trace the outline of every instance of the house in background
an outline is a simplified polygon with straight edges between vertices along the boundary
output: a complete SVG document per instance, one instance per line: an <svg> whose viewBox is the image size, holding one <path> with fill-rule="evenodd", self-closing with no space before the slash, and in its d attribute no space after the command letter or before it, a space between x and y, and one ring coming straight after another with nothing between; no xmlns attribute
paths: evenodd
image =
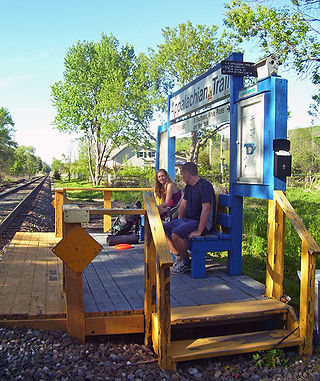
<svg viewBox="0 0 320 381"><path fill-rule="evenodd" d="M106 167L111 168L122 166L124 164L128 164L139 167L146 167L146 166L155 168L156 154L156 149L139 147L135 151L135 149L127 145L122 145L122 146L112 151L109 159L106 163Z"/></svg>

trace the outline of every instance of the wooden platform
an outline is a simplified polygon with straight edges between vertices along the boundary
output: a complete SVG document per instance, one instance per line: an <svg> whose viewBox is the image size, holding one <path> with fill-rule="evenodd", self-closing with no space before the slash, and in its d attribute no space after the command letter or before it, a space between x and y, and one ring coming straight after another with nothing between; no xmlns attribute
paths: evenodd
<svg viewBox="0 0 320 381"><path fill-rule="evenodd" d="M60 240L55 238L54 233L41 233L17 232L0 264L0 313L1 319L14 319L48 317L61 317L65 316L65 305L64 296L62 290L62 261L52 253L51 248Z"/></svg>
<svg viewBox="0 0 320 381"><path fill-rule="evenodd" d="M59 327L63 328L66 313L64 295L62 289L62 263L50 249L60 240L54 237L54 233L39 233L19 232L15 236L3 258L0 268L0 326L5 325L14 320L26 324L26 320L42 320L38 327L47 327L42 319L61 321ZM104 322L100 328L95 317L136 316L130 321L131 327L129 332L141 332L143 325L144 269L144 247L141 243L128 250L119 251L106 245L106 234L93 234L94 238L104 245L104 249L84 271L84 306L86 315L88 319L86 325L86 334L95 334L105 332ZM207 270L205 279L192 279L190 274L171 275L171 307L194 306L239 301L261 299L264 291L265 286L245 276L227 277L224 268L214 265L212 269ZM122 328L116 323L115 333L121 333ZM111 319L109 319L109 333L113 333ZM47 328L51 327L50 323Z"/></svg>

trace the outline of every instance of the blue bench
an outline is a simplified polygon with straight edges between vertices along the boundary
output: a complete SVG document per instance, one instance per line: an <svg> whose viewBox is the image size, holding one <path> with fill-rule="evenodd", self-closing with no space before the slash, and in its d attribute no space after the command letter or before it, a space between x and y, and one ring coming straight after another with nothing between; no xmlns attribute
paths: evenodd
<svg viewBox="0 0 320 381"><path fill-rule="evenodd" d="M190 243L191 261L191 276L194 278L201 278L205 277L205 258L207 252L211 252L228 251L228 267L231 260L232 262L233 250L232 229L234 228L232 218L233 220L232 207L232 196L228 194L217 195L216 224L212 233L204 236L192 238ZM236 269L232 275L237 275L234 273L241 273L241 264L239 269ZM239 253L234 254L241 256L241 248ZM237 261L240 258L236 258ZM239 262L241 263L241 257ZM233 271L227 271L230 273Z"/></svg>

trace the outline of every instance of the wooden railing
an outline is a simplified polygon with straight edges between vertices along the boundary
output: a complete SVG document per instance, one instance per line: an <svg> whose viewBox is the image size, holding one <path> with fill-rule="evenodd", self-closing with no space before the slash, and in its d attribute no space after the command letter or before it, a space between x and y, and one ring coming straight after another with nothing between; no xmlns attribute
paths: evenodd
<svg viewBox="0 0 320 381"><path fill-rule="evenodd" d="M158 362L162 369L172 369L172 364L170 343L171 341L171 319L170 296L170 267L174 263L165 237L162 223L155 200L153 192L144 192L144 202L146 211L145 228L145 299L144 303L145 323L145 344L150 346L152 341L157 344ZM157 327L152 327L152 321L154 313L156 316Z"/></svg>
<svg viewBox="0 0 320 381"><path fill-rule="evenodd" d="M79 190L84 191L98 191L103 193L103 207L106 209L111 209L111 198L112 192L123 192L133 191L137 192L146 191L151 191L153 188L91 188L69 187L64 188L56 188L55 193L55 234L57 238L62 238L63 234L62 205L66 204L70 202L66 196L66 192L69 191ZM111 227L111 215L104 215L104 232L108 231Z"/></svg>
<svg viewBox="0 0 320 381"><path fill-rule="evenodd" d="M70 204L62 205L62 230L63 234L62 239L53 250L57 256L61 258L63 262L63 290L65 294L66 304L67 331L71 336L76 337L83 342L85 341L85 322L83 292L83 271L95 257L102 250L102 246L97 242L81 227L81 223L85 222L89 222L90 215L105 215L109 216L122 214L129 215L145 215L145 209L81 209L76 205Z"/></svg>
<svg viewBox="0 0 320 381"><path fill-rule="evenodd" d="M89 264L101 247L83 230L81 226L81 222L89 222L89 215L100 215L109 216L123 214L130 214L145 215L145 292L144 305L145 327L145 343L150 346L153 338L157 344L158 362L163 369L172 369L172 362L170 354L171 328L170 289L170 267L173 261L165 236L162 223L155 200L153 191L144 192L144 199L145 209L113 209L109 208L81 209L74 205L68 205L68 201L65 196L65 190L70 190L70 188L56 189L56 197L55 201L56 215L61 219L56 229L61 227L61 240L54 251L63 261L63 270L64 288L66 299L67 321L67 333L85 342L85 322L83 296L82 270ZM156 314L157 329L152 328L153 314ZM110 192L115 190L111 189L102 189L103 192ZM135 190L140 191L145 189L133 188L124 190ZM68 239L61 243L68 235ZM64 218L68 213L68 219ZM81 269L77 264L81 263ZM58 207L62 210L57 212Z"/></svg>
<svg viewBox="0 0 320 381"><path fill-rule="evenodd" d="M304 338L304 343L300 350L301 354L308 355L312 354L312 348L314 317L315 278L316 255L320 253L320 248L307 229L282 191L274 191L273 200L269 200L268 213L268 247L266 277L266 296L280 300L283 295L284 263L284 244L285 214L300 237L302 242L301 249L301 271L300 294L300 307L299 322L300 336Z"/></svg>

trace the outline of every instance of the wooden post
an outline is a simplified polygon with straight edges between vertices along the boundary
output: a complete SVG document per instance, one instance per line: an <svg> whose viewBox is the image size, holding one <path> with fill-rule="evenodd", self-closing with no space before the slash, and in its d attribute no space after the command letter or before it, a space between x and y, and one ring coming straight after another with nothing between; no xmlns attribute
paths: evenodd
<svg viewBox="0 0 320 381"><path fill-rule="evenodd" d="M77 273L72 270L69 266L64 263L64 277L65 285L64 285L66 301L67 329L68 334L79 339L83 343L85 343L85 326L84 313L83 290L83 280L82 273ZM64 238L72 228L76 225L82 225L80 224L64 224Z"/></svg>
<svg viewBox="0 0 320 381"><path fill-rule="evenodd" d="M266 297L272 297L273 287L273 281L272 274L274 266L274 240L275 210L274 206L275 202L274 200L268 200L268 222L267 245L267 252L266 275Z"/></svg>
<svg viewBox="0 0 320 381"><path fill-rule="evenodd" d="M61 188L57 188L55 191L55 235L58 239L63 237L63 213L62 206L64 203L64 190Z"/></svg>
<svg viewBox="0 0 320 381"><path fill-rule="evenodd" d="M266 295L269 297L273 297L279 301L283 295L284 262L284 237L285 219L285 215L282 209L274 198L273 200L269 200L268 207L268 245L266 277Z"/></svg>
<svg viewBox="0 0 320 381"><path fill-rule="evenodd" d="M111 209L111 191L109 190L105 190L103 191L104 199L104 208L107 209ZM104 232L107 232L111 227L111 216L109 215L104 215Z"/></svg>
<svg viewBox="0 0 320 381"><path fill-rule="evenodd" d="M159 326L158 341L158 360L159 366L163 369L169 370L173 370L175 366L170 355L171 351L171 321L170 298L170 267L166 265L162 266L157 262L158 269L157 274L157 310Z"/></svg>
<svg viewBox="0 0 320 381"><path fill-rule="evenodd" d="M156 255L154 242L151 234L149 221L146 215L145 217L145 238L144 242L145 258L145 291L144 304L145 326L145 345L152 347L152 315L156 310Z"/></svg>
<svg viewBox="0 0 320 381"><path fill-rule="evenodd" d="M300 355L311 355L313 348L312 343L313 339L314 319L314 308L315 286L315 278L316 256L309 253L309 248L305 239L302 239L301 258L301 271L300 294L300 311L299 318L300 336L304 338L304 343L300 348Z"/></svg>

